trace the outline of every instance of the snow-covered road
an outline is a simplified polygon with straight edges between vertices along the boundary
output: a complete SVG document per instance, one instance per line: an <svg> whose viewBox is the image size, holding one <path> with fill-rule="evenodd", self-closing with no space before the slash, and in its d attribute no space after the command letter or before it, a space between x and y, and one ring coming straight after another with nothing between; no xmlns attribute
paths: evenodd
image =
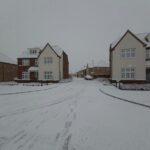
<svg viewBox="0 0 150 150"><path fill-rule="evenodd" d="M150 113L150 109L128 103L117 101L112 98L101 93L99 90L101 83L95 80L91 81L87 81L82 79L75 79L71 82L39 87L28 87L17 85L13 87L0 86L0 90L4 92L10 91L17 92L17 91L40 90L36 92L24 93L9 95L0 95L0 150L101 150L146 150L150 149L150 118L149 120Z"/></svg>

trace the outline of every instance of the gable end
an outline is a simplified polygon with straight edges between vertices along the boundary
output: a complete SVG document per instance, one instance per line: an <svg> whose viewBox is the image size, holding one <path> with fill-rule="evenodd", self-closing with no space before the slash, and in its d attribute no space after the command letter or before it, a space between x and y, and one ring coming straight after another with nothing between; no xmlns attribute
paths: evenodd
<svg viewBox="0 0 150 150"><path fill-rule="evenodd" d="M111 45L110 44L111 49L110 47L110 51L116 50L115 49L118 45L128 33L131 35L137 40L145 47L147 45L142 41L134 34L129 30L126 31L126 32L120 39L116 44L115 46L111 47Z"/></svg>
<svg viewBox="0 0 150 150"><path fill-rule="evenodd" d="M57 57L61 58L60 57L55 51L49 43L48 42L39 54L39 56L38 56L39 58L42 53L46 48L46 47L50 47L57 56Z"/></svg>

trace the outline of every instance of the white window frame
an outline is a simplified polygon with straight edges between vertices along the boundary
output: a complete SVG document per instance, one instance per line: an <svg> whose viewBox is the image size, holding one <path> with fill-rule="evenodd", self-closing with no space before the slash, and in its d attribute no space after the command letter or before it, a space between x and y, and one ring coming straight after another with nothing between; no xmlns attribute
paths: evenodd
<svg viewBox="0 0 150 150"><path fill-rule="evenodd" d="M44 79L47 80L53 79L53 75L52 71L45 71L44 74Z"/></svg>
<svg viewBox="0 0 150 150"><path fill-rule="evenodd" d="M53 61L52 57L44 57L44 64L52 64L53 62Z"/></svg>
<svg viewBox="0 0 150 150"><path fill-rule="evenodd" d="M136 51L135 50L137 49L133 48L130 48L126 49L121 49L121 57L124 58L134 58L135 56Z"/></svg>
<svg viewBox="0 0 150 150"><path fill-rule="evenodd" d="M30 49L30 54L33 55L35 55L37 52L37 50L33 49L31 51Z"/></svg>
<svg viewBox="0 0 150 150"><path fill-rule="evenodd" d="M29 80L29 72L22 72L22 79L25 80Z"/></svg>
<svg viewBox="0 0 150 150"><path fill-rule="evenodd" d="M135 71L135 67L131 66L133 67L122 67L121 70L121 78L124 79L135 79L136 72Z"/></svg>
<svg viewBox="0 0 150 150"><path fill-rule="evenodd" d="M146 49L146 59L150 59L150 49Z"/></svg>
<svg viewBox="0 0 150 150"><path fill-rule="evenodd" d="M29 66L29 59L22 59L22 65L25 66Z"/></svg>

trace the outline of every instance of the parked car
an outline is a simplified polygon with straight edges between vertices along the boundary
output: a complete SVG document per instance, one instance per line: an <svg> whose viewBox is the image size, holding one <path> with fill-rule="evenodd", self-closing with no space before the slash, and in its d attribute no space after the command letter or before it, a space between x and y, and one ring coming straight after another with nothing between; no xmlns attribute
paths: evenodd
<svg viewBox="0 0 150 150"><path fill-rule="evenodd" d="M87 75L83 78L87 80L92 80L94 78L90 75Z"/></svg>

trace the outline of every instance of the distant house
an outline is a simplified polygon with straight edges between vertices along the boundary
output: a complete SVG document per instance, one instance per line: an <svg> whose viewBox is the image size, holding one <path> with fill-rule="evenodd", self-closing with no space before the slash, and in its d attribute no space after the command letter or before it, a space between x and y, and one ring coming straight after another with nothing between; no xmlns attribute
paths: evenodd
<svg viewBox="0 0 150 150"><path fill-rule="evenodd" d="M87 75L90 75L94 77L94 78L103 77L109 78L110 76L110 69L108 65L108 64L103 61L101 61L95 66L91 66L87 65L85 69L81 70L76 73L77 75L77 77L83 77Z"/></svg>
<svg viewBox="0 0 150 150"><path fill-rule="evenodd" d="M28 51L23 52L21 56L18 59L18 77L17 81L20 82L57 82L63 79L65 79L69 77L69 66L68 57L66 53L58 46L52 46L48 43L47 43L44 48L30 48L26 50Z"/></svg>
<svg viewBox="0 0 150 150"><path fill-rule="evenodd" d="M16 62L7 56L1 53L0 54L0 82L9 81L13 81L16 76L17 78L17 66Z"/></svg>
<svg viewBox="0 0 150 150"><path fill-rule="evenodd" d="M127 30L123 36L122 36L110 45L110 63L111 81L114 82L121 82L132 83L130 82L137 83L150 82L150 33L145 33L135 34L133 33L129 30Z"/></svg>

